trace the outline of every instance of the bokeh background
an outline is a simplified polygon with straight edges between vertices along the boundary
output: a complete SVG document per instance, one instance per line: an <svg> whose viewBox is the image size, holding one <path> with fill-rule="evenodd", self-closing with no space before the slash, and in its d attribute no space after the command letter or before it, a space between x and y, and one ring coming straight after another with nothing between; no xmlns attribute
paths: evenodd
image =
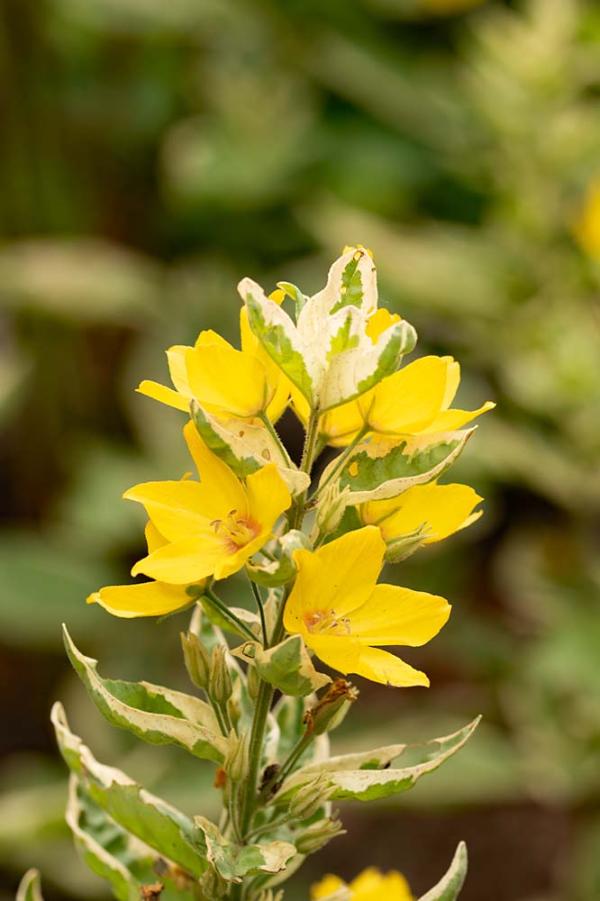
<svg viewBox="0 0 600 901"><path fill-rule="evenodd" d="M411 559L395 571L402 583L443 593L455 603L452 623L418 658L434 682L430 691L399 692L362 685L362 703L336 739L338 749L443 735L482 712L485 720L472 742L446 766L397 801L343 807L349 833L310 861L288 897L304 899L311 879L331 868L350 878L366 863L403 869L418 894L438 880L460 838L468 841L472 864L463 901L593 901L600 896L600 563L594 555L600 505L600 8L597 3L551 0L514 3L436 0L3 0L0 10L0 342L1 499L0 577L0 899L12 898L21 872L33 864L43 871L47 901L106 900L106 888L79 864L62 820L66 777L48 726L49 706L61 696L74 726L104 762L117 764L185 808L211 814L210 769L176 751L143 746L107 727L68 668L59 637L63 619L84 652L100 659L105 674L187 687L176 640L186 615L162 623L117 621L83 602L90 590L123 577L141 549L140 512L119 499L122 489L145 478L176 477L187 468L179 431L181 417L132 392L141 377L165 379L164 347L192 342L199 328L214 327L234 339L239 305L234 284L247 274L269 287L283 277L314 292L344 244L360 242L374 249L384 301L416 325L420 352L451 352L463 362L463 404L497 400L451 477L471 482L485 498L486 515L474 528ZM299 430L290 416L281 424L291 447L298 448Z"/></svg>

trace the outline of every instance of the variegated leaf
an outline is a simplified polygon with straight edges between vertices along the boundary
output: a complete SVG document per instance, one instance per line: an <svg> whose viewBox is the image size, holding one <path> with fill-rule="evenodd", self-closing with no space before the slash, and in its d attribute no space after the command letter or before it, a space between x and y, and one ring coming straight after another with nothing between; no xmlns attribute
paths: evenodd
<svg viewBox="0 0 600 901"><path fill-rule="evenodd" d="M198 757L221 763L227 750L227 739L221 734L214 712L210 706L198 698L144 682L137 683L104 679L97 673L97 661L80 653L71 639L67 630L63 627L66 650L73 666L99 710L111 724L126 729L145 741L155 744L175 744Z"/></svg>
<svg viewBox="0 0 600 901"><path fill-rule="evenodd" d="M304 766L285 781L278 795L280 799L295 794L299 787L320 774L326 776L333 791L332 799L347 798L364 801L386 797L408 790L423 776L435 770L462 747L474 732L479 722L479 717L462 729L448 736L436 739L421 745L393 745L357 754L344 755ZM404 767L389 767L392 761L407 754L410 750L411 764Z"/></svg>
<svg viewBox="0 0 600 901"><path fill-rule="evenodd" d="M300 635L292 635L279 644L266 650L257 642L246 642L233 653L247 663L254 666L260 678L287 695L302 697L320 689L331 681L330 677L316 671Z"/></svg>
<svg viewBox="0 0 600 901"><path fill-rule="evenodd" d="M196 402L192 401L191 414L199 433L209 448L226 463L240 478L244 478L269 463L275 463L282 478L292 494L299 494L306 490L311 483L308 475L299 471L282 453L278 444L263 425L239 419L220 420L201 408Z"/></svg>
<svg viewBox="0 0 600 901"><path fill-rule="evenodd" d="M100 764L77 735L70 731L62 705L56 702L50 714L61 753L70 770L79 778L86 792L94 802L125 830L130 833L193 876L199 877L207 868L206 850L191 820L184 814L166 802L147 791L118 769Z"/></svg>
<svg viewBox="0 0 600 901"><path fill-rule="evenodd" d="M241 883L244 877L255 875L261 872L276 873L284 869L286 864L296 853L294 845L284 841L272 841L259 844L238 845L225 838L216 826L204 817L197 816L194 821L198 831L203 837L207 850L207 858L220 875L228 882Z"/></svg>
<svg viewBox="0 0 600 901"><path fill-rule="evenodd" d="M464 842L460 842L457 848L449 869L439 882L430 890L424 895L420 897L419 901L456 901L462 888L467 874L468 862L467 848Z"/></svg>
<svg viewBox="0 0 600 901"><path fill-rule="evenodd" d="M405 440L371 440L358 445L345 464L337 483L338 491L345 494L345 506L358 505L368 501L395 497L412 486L429 482L438 477L455 462L475 428L432 436L414 436ZM335 458L324 471L321 480L324 483L335 464Z"/></svg>
<svg viewBox="0 0 600 901"><path fill-rule="evenodd" d="M26 872L22 878L17 891L15 901L43 901L41 890L40 876L38 870L31 869Z"/></svg>

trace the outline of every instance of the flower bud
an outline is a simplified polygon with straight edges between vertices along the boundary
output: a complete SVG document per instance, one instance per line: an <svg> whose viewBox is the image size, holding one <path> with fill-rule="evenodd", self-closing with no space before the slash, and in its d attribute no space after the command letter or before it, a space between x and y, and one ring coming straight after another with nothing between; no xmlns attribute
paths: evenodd
<svg viewBox="0 0 600 901"><path fill-rule="evenodd" d="M260 679L256 671L255 665L249 665L247 672L247 688L250 699L254 701L257 697L260 684Z"/></svg>
<svg viewBox="0 0 600 901"><path fill-rule="evenodd" d="M319 735L333 730L343 721L351 705L358 697L359 692L350 682L342 678L338 678L331 685L313 708L309 709L305 714L304 721L306 725L307 733L313 733Z"/></svg>
<svg viewBox="0 0 600 901"><path fill-rule="evenodd" d="M248 757L247 736L238 737L232 729L229 738L229 748L225 757L224 764L224 768L230 780L239 783L245 778L248 766Z"/></svg>
<svg viewBox="0 0 600 901"><path fill-rule="evenodd" d="M386 562L393 563L397 563L402 561L410 556L421 547L426 536L426 530L420 529L412 533L398 537L388 542L386 546L385 558Z"/></svg>
<svg viewBox="0 0 600 901"><path fill-rule="evenodd" d="M240 718L241 712L240 704L236 698L233 695L227 702L227 711L229 718L230 722L233 727L237 727Z"/></svg>
<svg viewBox="0 0 600 901"><path fill-rule="evenodd" d="M227 884L221 876L213 869L209 867L199 880L198 885L202 901L215 901L224 898L228 888Z"/></svg>
<svg viewBox="0 0 600 901"><path fill-rule="evenodd" d="M327 818L311 826L301 833L295 840L295 845L299 853L303 855L314 853L324 847L329 841L337 836L345 833L340 821Z"/></svg>
<svg viewBox="0 0 600 901"><path fill-rule="evenodd" d="M196 634L192 632L187 632L180 635L186 669L193 684L202 690L206 690L209 682L210 660L207 650Z"/></svg>
<svg viewBox="0 0 600 901"><path fill-rule="evenodd" d="M331 790L329 786L328 781L323 775L319 775L314 779L302 785L290 802L289 807L289 812L291 817L296 820L305 820L309 818L331 798Z"/></svg>
<svg viewBox="0 0 600 901"><path fill-rule="evenodd" d="M226 704L232 693L232 684L229 670L226 659L226 649L221 645L216 645L213 649L211 659L209 682L209 693L215 702L221 705Z"/></svg>
<svg viewBox="0 0 600 901"><path fill-rule="evenodd" d="M257 901L283 901L284 893L282 889L274 893L272 889L267 889L262 891L258 897Z"/></svg>

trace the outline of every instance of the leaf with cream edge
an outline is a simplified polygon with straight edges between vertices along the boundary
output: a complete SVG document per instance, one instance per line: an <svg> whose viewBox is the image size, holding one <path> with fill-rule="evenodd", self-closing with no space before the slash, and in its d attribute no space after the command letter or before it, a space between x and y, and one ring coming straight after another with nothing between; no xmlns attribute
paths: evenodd
<svg viewBox="0 0 600 901"><path fill-rule="evenodd" d="M336 472L337 457L323 471L320 482L321 486L326 486L326 503L322 503L318 514L320 522L327 522L328 531L333 531L347 507L359 505L369 501L391 498L416 485L427 483L437 478L457 460L476 428L437 435L434 441L423 436L410 437L405 440L368 440L358 445L349 456L338 476Z"/></svg>
<svg viewBox="0 0 600 901"><path fill-rule="evenodd" d="M279 473L292 494L297 495L306 490L310 484L310 477L296 468L289 459L285 459L279 445L262 424L239 419L221 420L202 409L194 400L191 405L191 414L197 429L209 449L224 461L239 478L243 478L257 471L269 463L275 463Z"/></svg>
<svg viewBox="0 0 600 901"><path fill-rule="evenodd" d="M447 872L437 884L424 895L419 898L418 901L454 901L458 898L466 877L468 865L468 857L466 843L460 842L457 848L450 866Z"/></svg>
<svg viewBox="0 0 600 901"><path fill-rule="evenodd" d="M261 872L276 873L284 869L287 862L297 853L293 844L283 841L272 841L264 843L239 845L226 839L216 826L204 817L198 816L194 820L198 832L202 835L206 845L208 859L218 873L228 882L241 883L244 878Z"/></svg>
<svg viewBox="0 0 600 901"><path fill-rule="evenodd" d="M214 712L208 704L195 697L144 682L139 683L104 679L97 673L97 661L80 653L71 639L67 629L63 627L66 651L73 666L99 710L111 724L127 730L146 742L154 744L175 744L197 757L221 763L227 751L228 743L221 733Z"/></svg>
<svg viewBox="0 0 600 901"><path fill-rule="evenodd" d="M56 702L52 708L51 717L60 751L69 769L80 779L85 790L96 804L124 829L176 864L192 876L199 877L207 868L206 851L191 820L184 814L163 800L147 791L120 770L99 763L77 735L70 731L62 705Z"/></svg>
<svg viewBox="0 0 600 901"><path fill-rule="evenodd" d="M433 771L463 747L478 726L480 716L461 729L447 736L435 739L420 745L390 745L370 751L332 757L327 760L306 765L285 780L277 796L278 800L294 796L301 786L322 774L332 791L332 799L351 799L365 801L388 797L409 790L423 776ZM390 767L392 761L408 753L417 760L406 767Z"/></svg>
<svg viewBox="0 0 600 901"><path fill-rule="evenodd" d="M43 901L41 890L40 876L38 870L31 869L26 872L22 878L17 891L15 901Z"/></svg>
<svg viewBox="0 0 600 901"><path fill-rule="evenodd" d="M294 635L275 646L266 650L257 642L246 642L233 653L247 663L254 666L259 677L283 693L294 697L307 695L331 682L331 678L316 671L300 635Z"/></svg>
<svg viewBox="0 0 600 901"><path fill-rule="evenodd" d="M402 320L392 323L374 342L366 335L367 318L377 310L377 297L375 267L368 253L362 248L350 248L331 267L325 288L307 301L299 312L296 325L279 305L267 297L258 284L247 278L240 282L238 289L247 307L250 327L265 349L314 409L325 411L358 396L398 369L403 355L411 351L416 343L416 333L410 324Z"/></svg>

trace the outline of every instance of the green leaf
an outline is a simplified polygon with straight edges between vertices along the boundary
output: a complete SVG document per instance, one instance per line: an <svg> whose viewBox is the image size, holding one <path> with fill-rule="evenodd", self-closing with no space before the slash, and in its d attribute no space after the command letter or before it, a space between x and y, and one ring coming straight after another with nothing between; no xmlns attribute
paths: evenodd
<svg viewBox="0 0 600 901"><path fill-rule="evenodd" d="M338 489L340 493L347 489L346 505L357 505L370 500L390 498L415 485L426 483L438 477L458 458L474 429L446 433L442 436L429 436L397 441L368 441L358 446L348 459L339 478ZM327 478L327 467L322 476L323 481Z"/></svg>
<svg viewBox="0 0 600 901"><path fill-rule="evenodd" d="M387 797L410 789L423 776L435 770L465 744L476 729L481 718L477 718L464 728L450 735L430 741L421 745L392 745L365 752L334 757L306 765L286 779L278 795L279 799L295 794L299 787L320 774L325 775L333 792L332 799L350 798L364 801ZM389 765L397 758L405 756L406 766L392 769Z"/></svg>
<svg viewBox="0 0 600 901"><path fill-rule="evenodd" d="M293 635L274 647L265 650L260 643L248 641L233 653L250 665L254 665L259 677L286 695L303 697L331 682L331 678L316 671L300 635Z"/></svg>
<svg viewBox="0 0 600 901"><path fill-rule="evenodd" d="M193 876L198 877L207 869L206 849L191 820L183 813L144 789L119 770L99 763L77 735L70 731L62 705L57 703L52 707L51 718L61 753L70 770L77 776L86 792L94 802L124 829Z"/></svg>
<svg viewBox="0 0 600 901"><path fill-rule="evenodd" d="M348 305L362 307L364 295L362 274L362 270L365 265L373 271L373 263L370 259L367 254L355 253L345 266L341 274L339 293L339 299L331 309L330 313L334 313Z"/></svg>
<svg viewBox="0 0 600 901"><path fill-rule="evenodd" d="M86 865L100 877L110 883L115 897L121 901L140 901L142 885L155 883L160 870L160 880L164 887L161 899L177 898L183 901L192 901L191 886L189 892L185 887L185 878L181 871L173 872L173 868L160 855L138 839L124 830L99 807L85 789L82 782L73 773L70 779L66 821L73 834L75 842ZM174 884L172 876L176 876L178 884Z"/></svg>
<svg viewBox="0 0 600 901"><path fill-rule="evenodd" d="M419 901L456 901L464 884L467 872L468 861L467 848L464 842L460 842L457 848L450 866L447 872L435 886L419 899Z"/></svg>
<svg viewBox="0 0 600 901"><path fill-rule="evenodd" d="M239 292L246 303L250 328L261 342L269 355L296 386L311 404L315 399L315 386L306 364L302 346L292 320L276 303L268 299L260 287L255 282L246 278L239 284Z"/></svg>
<svg viewBox="0 0 600 901"><path fill-rule="evenodd" d="M284 869L286 863L297 853L293 844L283 841L273 841L259 844L239 845L231 842L221 834L218 828L204 817L197 816L194 821L206 844L207 858L221 876L229 882L241 883L244 877L258 874L261 872L276 873Z"/></svg>
<svg viewBox="0 0 600 901"><path fill-rule="evenodd" d="M220 763L224 758L227 748L227 741L221 733L213 710L209 705L195 697L144 682L137 683L118 680L103 679L97 672L97 661L81 654L71 639L67 629L63 627L65 645L70 661L97 707L111 724L127 730L143 740L153 744L174 744L201 758Z"/></svg>
<svg viewBox="0 0 600 901"><path fill-rule="evenodd" d="M30 869L24 875L17 890L16 901L43 901L43 897L41 893L41 886L39 872L35 869Z"/></svg>
<svg viewBox="0 0 600 901"><path fill-rule="evenodd" d="M220 420L210 414L193 401L192 406L192 416L198 431L209 448L226 463L240 478L244 478L269 463L275 463L282 478L293 495L306 491L310 484L310 476L301 472L284 457L277 442L262 425L257 425L241 419Z"/></svg>

